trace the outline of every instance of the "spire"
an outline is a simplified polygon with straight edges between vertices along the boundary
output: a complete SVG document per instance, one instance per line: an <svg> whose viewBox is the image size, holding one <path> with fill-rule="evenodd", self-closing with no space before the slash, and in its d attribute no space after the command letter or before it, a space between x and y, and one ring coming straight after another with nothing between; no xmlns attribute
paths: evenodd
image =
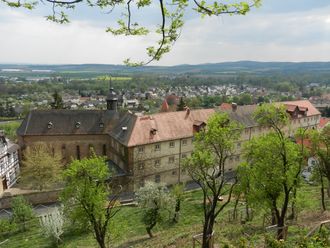
<svg viewBox="0 0 330 248"><path fill-rule="evenodd" d="M112 78L110 74L109 76L109 90L113 89L112 86Z"/></svg>

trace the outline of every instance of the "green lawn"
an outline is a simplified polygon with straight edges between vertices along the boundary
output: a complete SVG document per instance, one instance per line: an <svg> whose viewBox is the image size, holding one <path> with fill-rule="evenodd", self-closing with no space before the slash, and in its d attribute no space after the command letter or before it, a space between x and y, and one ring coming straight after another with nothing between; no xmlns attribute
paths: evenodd
<svg viewBox="0 0 330 248"><path fill-rule="evenodd" d="M0 130L2 130L5 132L6 138L7 136L10 140L15 141L17 137L16 132L21 123L20 119L15 121L5 122L1 123L0 121Z"/></svg>
<svg viewBox="0 0 330 248"><path fill-rule="evenodd" d="M156 247L176 247L185 248L192 247L192 236L201 232L203 219L202 214L202 196L201 191L186 192L182 207L179 223L174 224L169 221L155 227L154 231L155 237L151 239L148 238L144 227L141 221L141 211L138 207L130 206L123 207L114 218L110 230L112 247L122 248L133 247L139 248ZM230 247L238 247L244 243L249 245L245 247L264 247L265 231L262 225L264 213L260 210L255 212L253 221L243 225L240 224L240 213L238 220L229 222L229 213L233 206L232 203L224 211L218 219L215 228L216 237L214 241L222 247L226 244ZM328 213L321 213L320 209L319 192L319 187L304 185L299 191L297 204L299 209L298 220L290 223L288 241L288 247L295 247L296 242L316 223L326 217ZM52 247L50 240L44 237L36 222L25 232L19 232L9 235L1 237L0 242L9 239L2 247L8 248ZM63 236L63 243L59 246L64 248L82 247L97 247L96 243L90 233L85 234L69 232L67 231ZM244 205L240 207L244 210Z"/></svg>

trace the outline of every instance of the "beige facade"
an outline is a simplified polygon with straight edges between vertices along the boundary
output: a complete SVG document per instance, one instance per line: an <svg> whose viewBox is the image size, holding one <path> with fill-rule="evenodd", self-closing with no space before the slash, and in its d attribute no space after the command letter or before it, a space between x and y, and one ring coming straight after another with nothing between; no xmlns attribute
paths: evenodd
<svg viewBox="0 0 330 248"><path fill-rule="evenodd" d="M101 112L70 112L66 111L58 112L36 112L29 116L23 123L18 134L20 146L23 148L41 143L52 147L54 152L62 154L64 164L74 159L79 159L89 156L91 148L99 155L105 156L115 164L124 173L118 183L125 184L127 191L135 191L147 181L152 181L164 183L171 185L181 182L186 182L191 180L188 173L182 167L184 158L191 156L193 149L193 135L195 131L206 123L208 118L215 113L223 110L219 109L189 110L185 111L161 113L148 116L138 117L132 114L127 114L121 117L115 111ZM253 119L252 114L257 106L251 105L226 110L230 117L239 122L244 126L233 156L227 160L226 172L233 171L242 160L241 152L244 143L252 138L269 132L271 128L258 126ZM292 136L298 128L317 128L320 120L320 113L307 101L285 102L291 117L291 122L285 129L288 135ZM57 115L57 119L52 119L53 115Z"/></svg>
<svg viewBox="0 0 330 248"><path fill-rule="evenodd" d="M185 182L192 181L187 171L181 166L184 159L192 154L193 150L193 136L185 138L147 144L134 147L134 157L133 161L134 175L134 190L135 190L144 185L145 181L150 181L166 183L168 185L172 185L181 182ZM242 150L244 143L255 137L266 134L272 130L268 127L252 126L243 129L239 140L236 144L236 147L233 156L227 160L226 172L235 170L242 161ZM283 128L289 136L293 136L298 129L298 128L309 129L317 129L321 116L319 113L315 115L291 119L289 125Z"/></svg>

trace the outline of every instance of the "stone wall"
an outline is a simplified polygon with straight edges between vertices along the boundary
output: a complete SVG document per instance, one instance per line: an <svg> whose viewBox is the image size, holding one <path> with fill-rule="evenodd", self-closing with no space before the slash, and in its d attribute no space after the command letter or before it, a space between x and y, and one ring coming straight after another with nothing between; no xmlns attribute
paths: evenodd
<svg viewBox="0 0 330 248"><path fill-rule="evenodd" d="M34 192L22 194L22 195L29 203L33 205L44 204L54 203L58 201L61 190L55 190L51 191L35 192ZM13 197L18 196L16 195L4 195L4 196L0 198L0 209L6 209L11 208L11 201Z"/></svg>

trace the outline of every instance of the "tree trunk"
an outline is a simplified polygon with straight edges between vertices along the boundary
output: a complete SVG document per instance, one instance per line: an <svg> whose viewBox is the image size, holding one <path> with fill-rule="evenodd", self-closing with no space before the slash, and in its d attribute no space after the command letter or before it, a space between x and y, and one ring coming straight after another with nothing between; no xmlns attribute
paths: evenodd
<svg viewBox="0 0 330 248"><path fill-rule="evenodd" d="M240 195L238 195L235 201L235 203L233 213L233 220L236 220L237 218L237 208L239 200Z"/></svg>
<svg viewBox="0 0 330 248"><path fill-rule="evenodd" d="M156 224L156 222L153 222L150 226L146 227L146 230L150 238L153 238L152 230L153 228Z"/></svg>
<svg viewBox="0 0 330 248"><path fill-rule="evenodd" d="M327 194L328 198L330 198L330 181L328 180Z"/></svg>
<svg viewBox="0 0 330 248"><path fill-rule="evenodd" d="M324 190L325 192L324 187L324 183L322 175L321 175L320 179L321 183L321 202L323 211L326 211L325 198L325 194Z"/></svg>
<svg viewBox="0 0 330 248"><path fill-rule="evenodd" d="M277 240L285 239L286 233L284 222L284 216L281 216L278 221L277 228L278 226L277 235Z"/></svg>
<svg viewBox="0 0 330 248"><path fill-rule="evenodd" d="M203 233L202 248L213 248L212 237L214 221L215 217L211 214L208 219L205 223L203 229Z"/></svg>
<svg viewBox="0 0 330 248"><path fill-rule="evenodd" d="M96 234L96 239L98 243L100 248L106 248L105 239L105 232L104 234L99 232L94 233Z"/></svg>
<svg viewBox="0 0 330 248"><path fill-rule="evenodd" d="M178 223L179 219L179 214L181 206L181 201L182 200L178 199L176 201L175 211L174 215L173 222Z"/></svg>
<svg viewBox="0 0 330 248"><path fill-rule="evenodd" d="M276 215L276 210L273 209L271 213L271 225L276 225L278 221Z"/></svg>
<svg viewBox="0 0 330 248"><path fill-rule="evenodd" d="M296 206L296 200L297 190L295 187L293 190L293 199L291 205L291 216L290 214L289 219L294 220L296 217L296 209L295 204Z"/></svg>

